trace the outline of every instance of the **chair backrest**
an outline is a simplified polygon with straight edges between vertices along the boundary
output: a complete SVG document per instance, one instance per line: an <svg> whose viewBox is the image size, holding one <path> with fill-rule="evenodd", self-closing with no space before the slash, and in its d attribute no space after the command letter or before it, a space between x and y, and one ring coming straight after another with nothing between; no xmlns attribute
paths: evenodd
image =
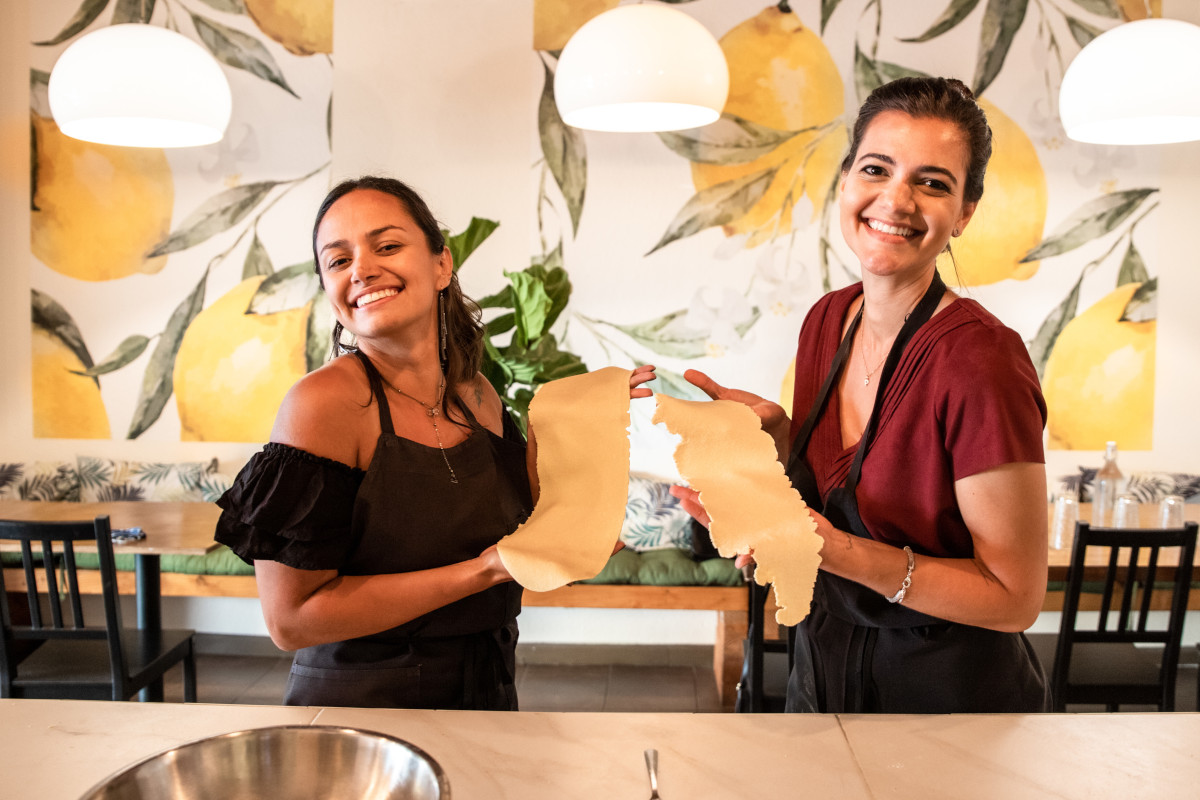
<svg viewBox="0 0 1200 800"><path fill-rule="evenodd" d="M109 517L101 516L93 520L73 522L40 522L0 520L0 541L18 542L30 619L28 624L14 621L8 601L8 589L0 569L0 680L4 696L11 695L11 683L20 669L14 648L19 641L38 642L56 638L107 639L114 687L123 684L126 664L120 634L122 622ZM104 627L86 625L76 566L75 547L76 542L96 543L102 583Z"/></svg>
<svg viewBox="0 0 1200 800"><path fill-rule="evenodd" d="M1069 674L1072 651L1075 644L1092 642L1138 644L1159 644L1164 647L1161 676L1165 690L1171 691L1174 684L1197 542L1197 523L1190 522L1180 529L1124 529L1094 528L1085 522L1078 522L1076 531L1063 608L1052 681L1055 687L1065 686ZM1176 550L1178 555L1165 624L1150 615L1162 606L1152 602L1155 588L1162 588L1159 576L1163 574L1162 555L1164 550ZM1082 625L1079 618L1080 598L1086 583L1090 593L1100 586L1100 602L1095 626ZM1088 548L1107 550L1105 557L1087 564Z"/></svg>

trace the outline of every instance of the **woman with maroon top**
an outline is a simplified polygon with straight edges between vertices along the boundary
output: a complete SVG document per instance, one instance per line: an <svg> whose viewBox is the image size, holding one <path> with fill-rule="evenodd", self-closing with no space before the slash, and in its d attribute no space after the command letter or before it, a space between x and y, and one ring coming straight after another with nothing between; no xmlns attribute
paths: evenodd
<svg viewBox="0 0 1200 800"><path fill-rule="evenodd" d="M686 377L713 397L741 401L754 408L775 440L789 476L806 501L824 544L812 609L798 630L795 666L788 687L788 711L889 713L1026 712L1048 710L1049 695L1041 668L1022 632L1034 622L1043 604L1047 573L1045 475L1042 439L1046 411L1035 370L1020 337L973 301L947 290L936 269L936 259L967 226L981 197L992 137L984 114L962 82L940 78L903 78L876 89L861 107L842 171L839 202L841 230L862 266L862 282L829 294L816 303L802 326L797 353L793 423L779 406L746 392L724 388L697 371ZM708 520L694 493L679 487L673 490L701 523Z"/></svg>

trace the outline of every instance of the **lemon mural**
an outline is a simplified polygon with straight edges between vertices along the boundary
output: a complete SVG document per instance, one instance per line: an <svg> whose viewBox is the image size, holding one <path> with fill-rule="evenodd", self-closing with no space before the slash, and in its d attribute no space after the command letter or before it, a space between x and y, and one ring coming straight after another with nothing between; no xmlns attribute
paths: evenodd
<svg viewBox="0 0 1200 800"><path fill-rule="evenodd" d="M939 269L947 285L978 286L1011 279L1026 280L1037 272L1040 262L1021 260L1042 240L1048 201L1046 178L1036 151L1030 139L1015 122L988 100L981 98L979 104L984 110L993 133L993 152L985 175L983 200L962 236L952 241L954 261L944 255L939 258Z"/></svg>
<svg viewBox="0 0 1200 800"><path fill-rule="evenodd" d="M87 367L65 341L36 323L32 328L32 388L34 437L51 438L106 439L111 436L108 417L96 378L77 374Z"/></svg>
<svg viewBox="0 0 1200 800"><path fill-rule="evenodd" d="M1107 441L1117 441L1123 449L1150 449L1152 445L1153 412L1155 379L1156 320L1136 321L1125 318L1131 302L1145 283L1130 283L1117 288L1068 323L1062 331L1046 364L1043 379L1045 399L1051 410L1048 426L1049 444L1052 449L1083 450L1103 450Z"/></svg>
<svg viewBox="0 0 1200 800"><path fill-rule="evenodd" d="M175 358L173 382L183 441L267 441L278 406L289 388L307 372L305 341L310 305L272 314L249 314L246 310L265 276L248 278L195 316L183 338Z"/></svg>
<svg viewBox="0 0 1200 800"><path fill-rule="evenodd" d="M750 176L760 176L766 187L757 198L734 219L722 226L726 235L749 234L748 248L789 232L792 226L792 209L802 195L810 199L816 217L832 187L847 143L845 126L831 126L844 112L843 84L839 72L821 38L792 11L771 5L726 33L719 41L730 71L730 91L723 113L778 131L792 132L785 141L757 158L742 163L694 162L691 167L694 186L700 192Z"/></svg>
<svg viewBox="0 0 1200 800"><path fill-rule="evenodd" d="M566 44L574 33L585 23L594 17L617 6L620 0L535 0L533 18L534 25L533 44L534 50L549 51L560 51Z"/></svg>
<svg viewBox="0 0 1200 800"><path fill-rule="evenodd" d="M139 273L158 273L167 262L166 256L149 257L152 250L169 232L174 201L174 185L170 167L162 149L114 147L76 140L61 134L54 121L35 113L31 114L35 168L35 176L31 218L31 243L33 254L47 266L68 277L89 281L108 281Z"/></svg>
<svg viewBox="0 0 1200 800"><path fill-rule="evenodd" d="M317 53L330 54L333 48L333 0L244 0L246 11L261 31L295 55L308 55Z"/></svg>

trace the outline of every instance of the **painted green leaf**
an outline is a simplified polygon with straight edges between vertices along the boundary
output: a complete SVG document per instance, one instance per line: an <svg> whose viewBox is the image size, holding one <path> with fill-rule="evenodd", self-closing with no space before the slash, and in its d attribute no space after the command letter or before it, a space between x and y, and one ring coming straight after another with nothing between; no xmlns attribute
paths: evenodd
<svg viewBox="0 0 1200 800"><path fill-rule="evenodd" d="M516 323L517 333L514 342L523 346L538 340L546 330L546 323L554 302L547 293L543 282L527 270L522 272L505 273L512 285L515 302Z"/></svg>
<svg viewBox="0 0 1200 800"><path fill-rule="evenodd" d="M150 338L136 333L124 339L113 352L98 364L82 371L76 371L76 374L86 375L92 377L113 372L129 364L144 352L150 341Z"/></svg>
<svg viewBox="0 0 1200 800"><path fill-rule="evenodd" d="M730 165L750 162L773 150L801 131L783 131L761 125L731 114L723 113L718 121L703 127L686 130L658 133L659 137L672 152L690 161L700 163Z"/></svg>
<svg viewBox="0 0 1200 800"><path fill-rule="evenodd" d="M660 240L646 255L650 255L670 243L711 227L727 224L741 218L763 197L779 167L773 166L762 171L710 186L693 196L677 214Z"/></svg>
<svg viewBox="0 0 1200 800"><path fill-rule="evenodd" d="M686 310L681 309L641 323L629 325L610 324L630 337L647 349L664 356L686 359L700 358L708 354L708 332L697 330L686 325ZM760 310L754 306L750 319L734 327L740 336L744 336L761 316Z"/></svg>
<svg viewBox="0 0 1200 800"><path fill-rule="evenodd" d="M514 308L514 301L511 286L506 286L499 292L476 300L476 303L482 308Z"/></svg>
<svg viewBox="0 0 1200 800"><path fill-rule="evenodd" d="M572 225L572 233L577 233L586 193L586 147L582 132L565 124L558 112L553 93L554 74L544 60L544 88L539 102L538 117L539 137L544 158L565 200Z"/></svg>
<svg viewBox="0 0 1200 800"><path fill-rule="evenodd" d="M531 258L531 265L540 266L550 270L564 267L563 252L563 243L561 237L553 250L543 254L539 257L535 256Z"/></svg>
<svg viewBox="0 0 1200 800"><path fill-rule="evenodd" d="M261 42L252 36L192 13L192 19L200 39L217 59L228 66L244 70L282 88L294 97L299 97L288 84L276 62Z"/></svg>
<svg viewBox="0 0 1200 800"><path fill-rule="evenodd" d="M179 228L146 256L150 258L190 248L231 227L246 217L279 182L265 181L235 187L224 191L208 199L182 221Z"/></svg>
<svg viewBox="0 0 1200 800"><path fill-rule="evenodd" d="M945 33L957 26L971 13L981 0L951 0L950 4L926 31L918 36L909 38L902 38L898 41L909 43L918 43L928 41Z"/></svg>
<svg viewBox="0 0 1200 800"><path fill-rule="evenodd" d="M657 395L659 393L678 398L689 400L708 400L707 395L684 378L682 374L656 367L655 373L656 377L649 385Z"/></svg>
<svg viewBox="0 0 1200 800"><path fill-rule="evenodd" d="M1151 279L1140 253L1131 240L1122 261L1117 280L1117 286L1135 282L1143 283Z"/></svg>
<svg viewBox="0 0 1200 800"><path fill-rule="evenodd" d="M855 51L855 76L856 88L860 102L864 101L870 93L880 86L901 77L929 77L925 73L892 63L870 59L856 44Z"/></svg>
<svg viewBox="0 0 1200 800"><path fill-rule="evenodd" d="M1065 19L1069 30L1073 38L1080 47L1084 47L1103 32L1102 30L1070 16L1066 16Z"/></svg>
<svg viewBox="0 0 1200 800"><path fill-rule="evenodd" d="M245 259L242 274L242 280L259 275L271 275L274 271L269 255L256 233L255 233Z"/></svg>
<svg viewBox="0 0 1200 800"><path fill-rule="evenodd" d="M318 298L311 306L306 326L306 371L311 372L324 364L330 355L332 350L331 334L333 327L334 317L330 303Z"/></svg>
<svg viewBox="0 0 1200 800"><path fill-rule="evenodd" d="M154 11L156 0L117 0L111 24L134 23L144 24L149 23Z"/></svg>
<svg viewBox="0 0 1200 800"><path fill-rule="evenodd" d="M247 307L245 314L268 315L300 308L312 300L320 290L319 280L314 271L313 261L309 260L282 269L269 275L259 286Z"/></svg>
<svg viewBox="0 0 1200 800"><path fill-rule="evenodd" d="M842 0L821 0L821 12L820 31L823 36L828 21L836 10Z"/></svg>
<svg viewBox="0 0 1200 800"><path fill-rule="evenodd" d="M1110 193L1090 201L1079 207L1044 240L1022 258L1023 263L1057 255L1067 252L1110 232L1136 211L1146 198L1159 190L1155 188L1143 188Z"/></svg>
<svg viewBox="0 0 1200 800"><path fill-rule="evenodd" d="M1119 8L1114 0L1073 0L1077 5L1091 13L1116 19L1120 18Z"/></svg>
<svg viewBox="0 0 1200 800"><path fill-rule="evenodd" d="M215 10L227 13L236 14L245 14L246 10L243 0L201 0L207 5Z"/></svg>
<svg viewBox="0 0 1200 800"><path fill-rule="evenodd" d="M77 325L68 311L50 296L36 289L31 289L31 320L33 325L40 327L60 340L79 360L87 368L91 368L94 362Z"/></svg>
<svg viewBox="0 0 1200 800"><path fill-rule="evenodd" d="M1066 326L1077 314L1080 290L1083 278L1083 273L1062 302L1054 308L1043 322L1034 338L1028 345L1030 356L1040 379L1044 377L1045 365L1060 334Z"/></svg>
<svg viewBox="0 0 1200 800"><path fill-rule="evenodd" d="M53 46L68 40L86 28L99 17L108 4L108 0L84 0L72 17L57 35L48 40L32 42L36 46Z"/></svg>
<svg viewBox="0 0 1200 800"><path fill-rule="evenodd" d="M1136 290L1127 303L1119 321L1126 322L1147 322L1157 319L1157 277L1146 281Z"/></svg>
<svg viewBox="0 0 1200 800"><path fill-rule="evenodd" d="M999 74L1017 31L1023 23L1029 0L988 0L984 15L980 37L980 46L973 85L973 91L976 97L981 96Z"/></svg>
<svg viewBox="0 0 1200 800"><path fill-rule="evenodd" d="M472 217L466 229L458 234L450 235L448 231L443 230L443 234L446 238L446 246L450 249L454 268L456 272L468 258L499 226L500 222L476 217Z"/></svg>
<svg viewBox="0 0 1200 800"><path fill-rule="evenodd" d="M196 287L174 310L152 353L144 374L138 402L126 438L136 439L157 421L173 392L173 372L175 359L186 330L203 306L208 270L206 269Z"/></svg>

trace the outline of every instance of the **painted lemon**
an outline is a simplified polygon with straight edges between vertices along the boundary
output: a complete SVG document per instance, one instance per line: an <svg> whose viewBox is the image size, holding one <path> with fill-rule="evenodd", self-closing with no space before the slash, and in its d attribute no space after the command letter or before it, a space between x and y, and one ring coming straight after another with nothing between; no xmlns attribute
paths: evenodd
<svg viewBox="0 0 1200 800"><path fill-rule="evenodd" d="M280 43L291 53L302 56L318 53L330 54L333 49L333 0L245 0L246 10L260 30L272 39Z"/></svg>
<svg viewBox="0 0 1200 800"><path fill-rule="evenodd" d="M157 273L165 266L168 256L146 259L146 255L169 235L174 202L174 183L167 159L162 149L106 146L70 138L62 134L53 120L32 114L32 127L36 150L36 182L31 219L31 246L34 254L43 264L66 276L87 281L107 281L139 273Z"/></svg>
<svg viewBox="0 0 1200 800"><path fill-rule="evenodd" d="M558 51L564 47L572 35L584 24L596 16L617 6L620 0L534 0L534 23L533 46L535 50Z"/></svg>
<svg viewBox="0 0 1200 800"><path fill-rule="evenodd" d="M1130 283L1119 287L1068 323L1057 340L1046 365L1042 385L1049 411L1048 430L1050 448L1062 450L1103 450L1107 441L1116 441L1123 450L1150 450L1152 445L1155 375L1156 321L1137 322L1119 321L1128 302L1141 283Z"/></svg>
<svg viewBox="0 0 1200 800"><path fill-rule="evenodd" d="M772 6L729 30L719 41L730 70L730 92L723 111L777 130L797 131L838 122L844 111L844 86L836 65L817 33L803 24L795 13ZM763 196L741 217L722 227L726 235L749 234L748 248L788 233L792 227L792 209L803 194L811 200L815 219L835 182L847 142L845 125L838 124L826 129L801 133L751 162L731 165L692 163L693 184L697 190L777 167L777 171Z"/></svg>
<svg viewBox="0 0 1200 800"><path fill-rule="evenodd" d="M794 401L795 381L795 357L790 360L781 384L779 403L791 419L792 416L792 406Z"/></svg>
<svg viewBox="0 0 1200 800"><path fill-rule="evenodd" d="M97 382L91 378L73 373L85 369L84 364L64 342L39 325L32 327L32 391L34 436L40 438L86 439L107 439L111 437L110 424Z"/></svg>
<svg viewBox="0 0 1200 800"><path fill-rule="evenodd" d="M1037 272L1041 261L1021 263L1021 258L1043 240L1048 194L1045 174L1033 144L1018 125L986 99L980 99L979 104L984 110L993 133L993 153L984 179L984 193L976 212L961 237L951 240L954 264L946 253L939 257L938 265L943 278L949 286L980 286L1010 279L1026 280Z"/></svg>
<svg viewBox="0 0 1200 800"><path fill-rule="evenodd" d="M309 303L299 308L273 314L257 315L244 312L265 276L247 278L196 316L186 331L175 359L173 382L183 441L266 442L285 392L306 372L305 347Z"/></svg>

